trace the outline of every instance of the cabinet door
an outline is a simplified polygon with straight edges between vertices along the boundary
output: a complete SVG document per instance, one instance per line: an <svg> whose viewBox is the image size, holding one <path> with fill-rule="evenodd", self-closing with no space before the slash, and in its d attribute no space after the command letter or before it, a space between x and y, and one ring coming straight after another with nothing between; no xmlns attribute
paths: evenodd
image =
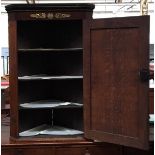
<svg viewBox="0 0 155 155"><path fill-rule="evenodd" d="M149 117L148 112L148 95L149 85L148 76L149 54L149 16L140 16L138 17L129 17L105 19L97 19L90 21L85 21L84 24L84 109L85 137L89 139L135 147L143 149L148 149L148 121Z"/></svg>

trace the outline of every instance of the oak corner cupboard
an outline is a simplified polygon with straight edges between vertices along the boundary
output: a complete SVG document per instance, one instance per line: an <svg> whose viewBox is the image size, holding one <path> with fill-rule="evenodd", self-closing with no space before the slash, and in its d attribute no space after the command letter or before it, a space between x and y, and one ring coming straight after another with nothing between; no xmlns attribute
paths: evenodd
<svg viewBox="0 0 155 155"><path fill-rule="evenodd" d="M56 144L74 144L78 145L83 144L90 144L94 143L98 145L105 143L110 143L144 149L148 148L149 121L148 106L148 96L149 84L148 77L149 55L149 16L125 17L118 18L92 19L94 4L13 4L5 7L8 13L9 25L10 75L11 109L11 115L10 138L12 142L30 143L32 142Z"/></svg>

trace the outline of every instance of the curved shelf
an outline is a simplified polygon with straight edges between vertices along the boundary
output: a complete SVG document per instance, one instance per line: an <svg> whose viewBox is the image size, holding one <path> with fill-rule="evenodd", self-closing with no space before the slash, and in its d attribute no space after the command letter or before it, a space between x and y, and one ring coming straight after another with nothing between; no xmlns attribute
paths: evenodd
<svg viewBox="0 0 155 155"><path fill-rule="evenodd" d="M23 109L40 109L55 108L53 109L58 108L79 108L83 107L83 104L79 103L72 102L68 102L56 100L38 100L40 101L36 101L27 103L20 104L20 108Z"/></svg>
<svg viewBox="0 0 155 155"><path fill-rule="evenodd" d="M39 109L37 110L41 109L45 109L43 110L48 109L78 109L83 108L83 107L82 103L80 106L76 105L68 105L64 106L60 105L62 106L52 107L36 107L38 108L24 107L20 106L19 109L22 110L35 110Z"/></svg>
<svg viewBox="0 0 155 155"><path fill-rule="evenodd" d="M23 49L21 48L17 50L20 52L40 52L38 51L47 52L45 51L49 52L47 51L56 52L64 52L77 51L81 51L84 49L82 48L35 48Z"/></svg>
<svg viewBox="0 0 155 155"><path fill-rule="evenodd" d="M18 77L18 80L24 81L31 80L60 80L75 79L83 79L83 76L54 76L40 75L34 75L30 76L22 76Z"/></svg>
<svg viewBox="0 0 155 155"><path fill-rule="evenodd" d="M30 136L34 136L42 134L45 135L62 136L75 135L79 135L83 134L83 131L72 129L60 126L53 126L45 124L42 124L42 125L35 127L25 131L19 133L19 136L23 136L25 137Z"/></svg>

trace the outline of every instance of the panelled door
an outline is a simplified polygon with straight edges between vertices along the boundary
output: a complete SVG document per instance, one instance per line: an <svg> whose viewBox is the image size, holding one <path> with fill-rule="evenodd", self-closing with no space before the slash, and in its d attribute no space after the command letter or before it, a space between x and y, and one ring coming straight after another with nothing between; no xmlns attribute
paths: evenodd
<svg viewBox="0 0 155 155"><path fill-rule="evenodd" d="M85 134L85 138L106 142L118 144L144 149L148 149L148 123L149 119L148 108L149 73L149 16L140 16L138 17L129 17L105 19L94 19L91 21L85 21L84 24L84 112Z"/></svg>

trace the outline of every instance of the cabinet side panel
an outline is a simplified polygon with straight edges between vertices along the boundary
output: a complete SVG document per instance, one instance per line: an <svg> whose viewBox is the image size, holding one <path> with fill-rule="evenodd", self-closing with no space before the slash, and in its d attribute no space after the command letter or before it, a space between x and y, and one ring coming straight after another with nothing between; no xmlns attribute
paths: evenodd
<svg viewBox="0 0 155 155"><path fill-rule="evenodd" d="M83 25L83 46L84 50L83 55L83 93L84 109L84 129L85 137L90 128L90 104L89 106L90 102L90 27L91 21L87 20L84 20Z"/></svg>
<svg viewBox="0 0 155 155"><path fill-rule="evenodd" d="M9 20L9 68L10 66L9 80L10 86L9 84L10 94L10 103L11 111L10 118L11 116L10 125L10 131L11 137L17 137L18 135L18 112L17 108L18 102L18 97L17 99L18 94L17 85L18 85L17 80L17 41L16 43L17 39L16 32L17 25L15 20Z"/></svg>

